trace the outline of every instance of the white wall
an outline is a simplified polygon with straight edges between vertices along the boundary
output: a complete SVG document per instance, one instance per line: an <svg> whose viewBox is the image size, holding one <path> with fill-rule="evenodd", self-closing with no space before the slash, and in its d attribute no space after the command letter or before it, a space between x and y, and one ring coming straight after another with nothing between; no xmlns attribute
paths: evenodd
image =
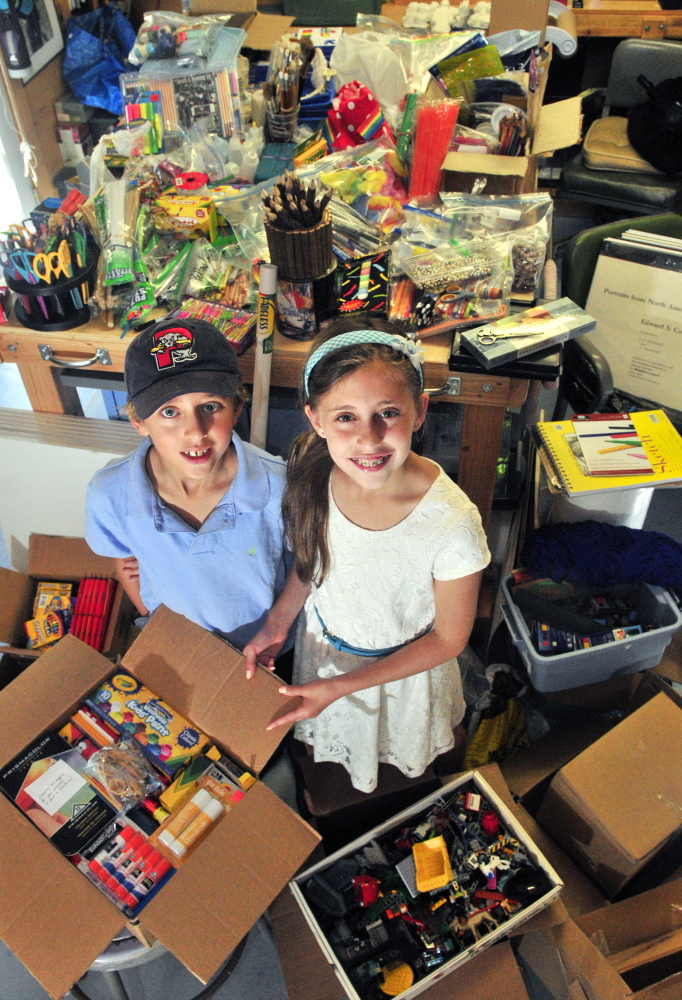
<svg viewBox="0 0 682 1000"><path fill-rule="evenodd" d="M23 425L17 430L16 410L12 426L3 425L2 415L10 411L0 411L0 528L12 568L25 572L27 568L27 550L29 535L35 533L83 536L86 487L93 474L113 459L132 450L137 436L132 428L111 422L78 418L27 413L21 414L29 427L26 431ZM30 424L45 424L47 418L52 425L38 434ZM61 433L64 421L73 422L65 425L66 433Z"/></svg>

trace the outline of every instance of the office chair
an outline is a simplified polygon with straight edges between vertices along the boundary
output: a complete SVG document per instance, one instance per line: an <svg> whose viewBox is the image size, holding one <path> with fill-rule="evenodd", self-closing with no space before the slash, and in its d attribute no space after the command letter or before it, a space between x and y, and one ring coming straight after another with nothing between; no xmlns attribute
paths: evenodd
<svg viewBox="0 0 682 1000"><path fill-rule="evenodd" d="M585 141L589 148L586 153L585 145L564 167L558 188L560 196L576 199L634 215L654 214L674 210L678 200L682 205L682 177L669 177L658 172L639 157L627 140L627 118L621 116L628 108L644 103L646 95L635 80L641 73L655 84L672 77L682 76L682 42L632 38L621 41L614 53L604 98L604 116L593 124ZM613 164L615 168L595 168L586 165L586 158L592 162L605 162ZM610 117L610 108L616 108L618 116Z"/></svg>

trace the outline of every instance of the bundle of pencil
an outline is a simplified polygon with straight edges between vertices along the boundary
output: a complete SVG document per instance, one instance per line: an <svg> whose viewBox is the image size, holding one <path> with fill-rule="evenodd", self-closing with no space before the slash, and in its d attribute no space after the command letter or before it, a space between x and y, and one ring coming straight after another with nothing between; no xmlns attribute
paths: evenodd
<svg viewBox="0 0 682 1000"><path fill-rule="evenodd" d="M84 578L80 583L69 634L74 636L98 651L102 652L116 589L116 581L112 579Z"/></svg>
<svg viewBox="0 0 682 1000"><path fill-rule="evenodd" d="M318 202L319 194L315 180L306 188L295 173L287 170L284 176L279 178L270 194L263 191L262 196L266 221L275 228L289 231L313 228L323 221L326 207L332 196L331 190L324 190Z"/></svg>

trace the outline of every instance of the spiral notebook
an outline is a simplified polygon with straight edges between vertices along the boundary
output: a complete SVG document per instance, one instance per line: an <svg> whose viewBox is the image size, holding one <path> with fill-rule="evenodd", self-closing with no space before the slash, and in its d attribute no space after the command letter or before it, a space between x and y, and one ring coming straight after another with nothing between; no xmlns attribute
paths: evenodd
<svg viewBox="0 0 682 1000"><path fill-rule="evenodd" d="M570 496L582 496L600 492L660 485L682 481L682 439L662 410L629 413L629 423L633 424L646 457L652 469L651 473L591 475L573 420L539 422L536 426L537 435L557 474L559 480ZM619 415L609 415L618 419ZM582 426L589 426L586 421Z"/></svg>

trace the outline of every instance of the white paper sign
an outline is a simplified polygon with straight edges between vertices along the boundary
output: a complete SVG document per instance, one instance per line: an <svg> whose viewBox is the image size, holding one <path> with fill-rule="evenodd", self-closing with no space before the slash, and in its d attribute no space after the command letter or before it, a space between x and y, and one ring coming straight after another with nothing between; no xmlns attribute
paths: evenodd
<svg viewBox="0 0 682 1000"><path fill-rule="evenodd" d="M596 329L589 337L606 358L611 369L615 388L675 409L682 409L682 273L606 256L599 256L585 310L598 321Z"/></svg>
<svg viewBox="0 0 682 1000"><path fill-rule="evenodd" d="M51 767L23 790L52 817L62 806L72 798L87 782L85 778L62 760L57 760Z"/></svg>

